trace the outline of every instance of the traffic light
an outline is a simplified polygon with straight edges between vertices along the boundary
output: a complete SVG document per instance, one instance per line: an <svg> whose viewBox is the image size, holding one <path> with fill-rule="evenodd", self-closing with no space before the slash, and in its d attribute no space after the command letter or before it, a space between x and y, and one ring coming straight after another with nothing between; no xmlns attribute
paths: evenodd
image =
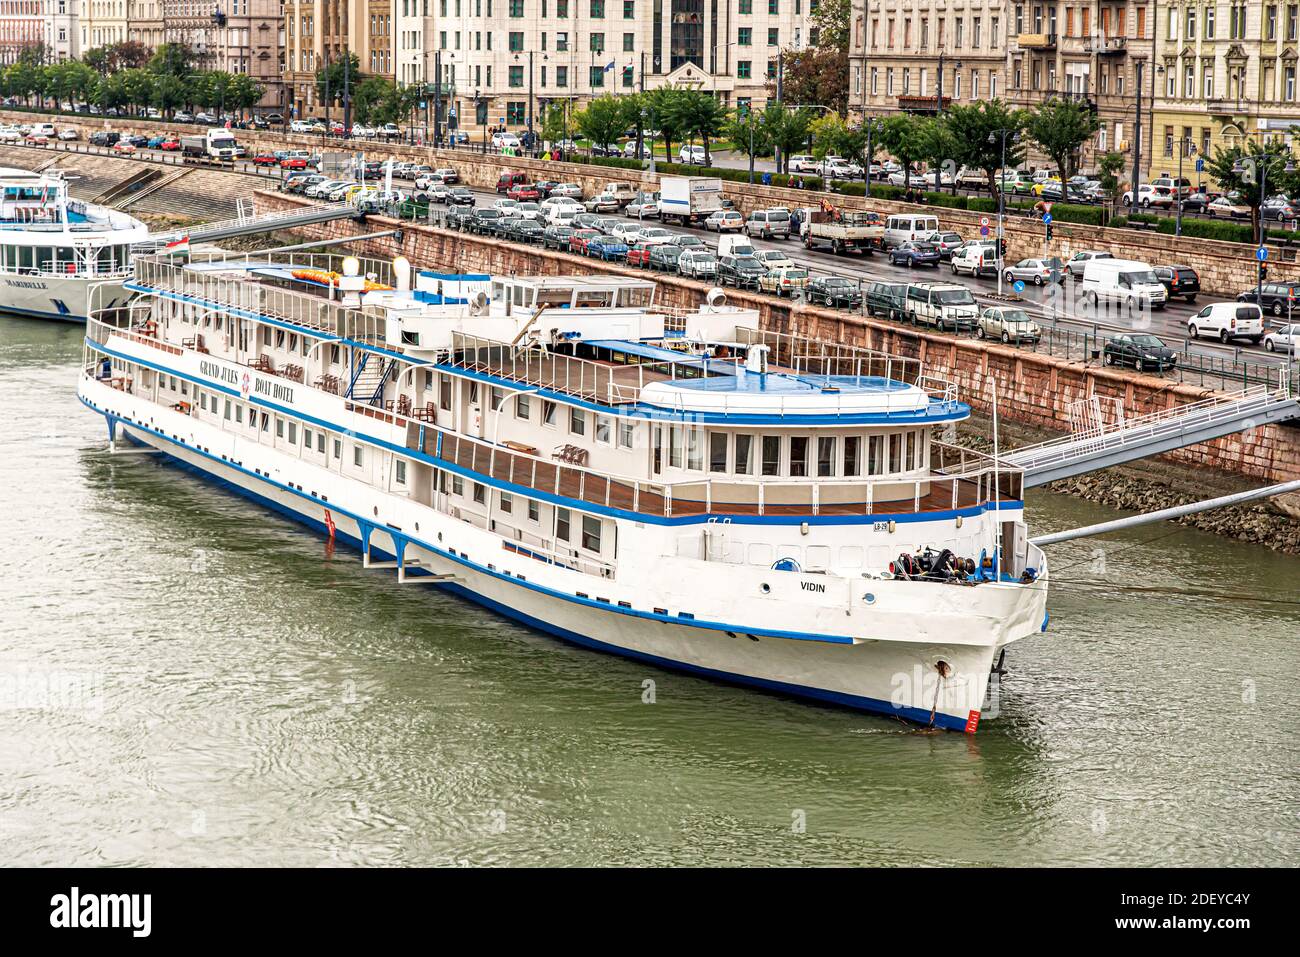
<svg viewBox="0 0 1300 957"><path fill-rule="evenodd" d="M1000 256L1005 257L1007 250L1007 240L1004 238L1000 240Z"/></svg>
<svg viewBox="0 0 1300 957"><path fill-rule="evenodd" d="M1052 226L1050 223L1045 226L1045 239L1050 242L1052 238Z"/></svg>
<svg viewBox="0 0 1300 957"><path fill-rule="evenodd" d="M1258 265L1258 277L1260 282L1267 281L1267 271L1268 267L1266 262L1260 262Z"/></svg>

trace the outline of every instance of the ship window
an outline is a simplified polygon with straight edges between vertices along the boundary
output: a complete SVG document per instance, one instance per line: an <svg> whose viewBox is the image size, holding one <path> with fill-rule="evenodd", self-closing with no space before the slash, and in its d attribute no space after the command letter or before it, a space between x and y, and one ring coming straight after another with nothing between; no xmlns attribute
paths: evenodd
<svg viewBox="0 0 1300 957"><path fill-rule="evenodd" d="M270 418L268 413L264 412L260 414L260 428L262 432L267 432L269 429Z"/></svg>
<svg viewBox="0 0 1300 957"><path fill-rule="evenodd" d="M598 553L601 551L601 520L592 516L584 515L582 519L582 547L590 551Z"/></svg>
<svg viewBox="0 0 1300 957"><path fill-rule="evenodd" d="M612 444L613 439L612 428L612 422L609 416L597 415L595 418L595 437L597 442L606 445Z"/></svg>
<svg viewBox="0 0 1300 957"><path fill-rule="evenodd" d="M297 439L297 424L291 420L288 424L288 442L293 445L296 445Z"/></svg>
<svg viewBox="0 0 1300 957"><path fill-rule="evenodd" d="M406 463L403 459L398 459L395 464L395 480L397 484L406 485L406 474L407 468Z"/></svg>
<svg viewBox="0 0 1300 957"><path fill-rule="evenodd" d="M231 419L231 402L227 399L224 403L224 408L223 417L227 420Z"/></svg>
<svg viewBox="0 0 1300 957"><path fill-rule="evenodd" d="M285 423L283 419L277 417L276 422L276 437L282 439L284 436L284 427Z"/></svg>
<svg viewBox="0 0 1300 957"><path fill-rule="evenodd" d="M542 417L543 425L549 427L554 428L556 424L556 414L557 408L555 402L543 400L542 407Z"/></svg>
<svg viewBox="0 0 1300 957"><path fill-rule="evenodd" d="M463 496L464 492L464 480L460 475L454 474L452 476L452 494L459 496Z"/></svg>
<svg viewBox="0 0 1300 957"><path fill-rule="evenodd" d="M741 475L753 474L753 464L752 460L753 448L753 436L749 434L737 434L735 438L735 473Z"/></svg>
<svg viewBox="0 0 1300 957"><path fill-rule="evenodd" d="M852 477L860 475L859 451L861 440L859 436L845 436L843 446L843 476Z"/></svg>
<svg viewBox="0 0 1300 957"><path fill-rule="evenodd" d="M528 395L520 395L516 397L515 412L517 418L524 420L530 419L530 403Z"/></svg>
<svg viewBox="0 0 1300 957"><path fill-rule="evenodd" d="M774 476L780 474L781 436L765 435L762 438L762 476Z"/></svg>
<svg viewBox="0 0 1300 957"><path fill-rule="evenodd" d="M790 453L789 474L793 477L803 477L809 475L808 464L808 456L809 438L805 436L791 436L790 441Z"/></svg>
<svg viewBox="0 0 1300 957"><path fill-rule="evenodd" d="M879 435L871 435L869 439L869 474L879 475L884 473L883 455L884 437Z"/></svg>
<svg viewBox="0 0 1300 957"><path fill-rule="evenodd" d="M836 438L823 436L818 438L817 442L818 446L817 473L818 477L829 477L835 475L835 454Z"/></svg>
<svg viewBox="0 0 1300 957"><path fill-rule="evenodd" d="M631 449L634 447L634 435L635 423L629 418L625 417L619 420L618 433L618 443L620 447Z"/></svg>
<svg viewBox="0 0 1300 957"><path fill-rule="evenodd" d="M473 403L478 401L478 382L471 380L469 386L469 401Z"/></svg>
<svg viewBox="0 0 1300 957"><path fill-rule="evenodd" d="M894 433L888 437L889 447L889 473L896 473L901 471L902 444L902 435L898 433Z"/></svg>
<svg viewBox="0 0 1300 957"><path fill-rule="evenodd" d="M716 432L710 432L709 437L710 448L709 457L710 462L709 467L710 472L718 472L725 473L728 469L728 433Z"/></svg>
<svg viewBox="0 0 1300 957"><path fill-rule="evenodd" d="M653 458L652 467L654 475L662 473L662 452L663 430L659 425L654 427Z"/></svg>
<svg viewBox="0 0 1300 957"><path fill-rule="evenodd" d="M570 511L565 508L556 508L555 536L558 540L569 541L570 535Z"/></svg>
<svg viewBox="0 0 1300 957"><path fill-rule="evenodd" d="M288 339L288 347L289 351L296 351L298 347L298 338L297 334L291 333Z"/></svg>
<svg viewBox="0 0 1300 957"><path fill-rule="evenodd" d="M569 430L571 434L580 436L585 435L585 412L575 407L570 407Z"/></svg>
<svg viewBox="0 0 1300 957"><path fill-rule="evenodd" d="M440 396L439 401L441 409L450 411L452 408L452 377L448 375L442 375L440 378Z"/></svg>
<svg viewBox="0 0 1300 957"><path fill-rule="evenodd" d="M906 434L907 449L905 460L909 469L914 469L919 467L919 458L917 444L917 430L909 430Z"/></svg>
<svg viewBox="0 0 1300 957"><path fill-rule="evenodd" d="M473 486L472 498L475 503L481 504L485 504L485 487L483 484L475 482Z"/></svg>
<svg viewBox="0 0 1300 957"><path fill-rule="evenodd" d="M321 454L325 454L325 434L322 432L317 434L317 452Z"/></svg>
<svg viewBox="0 0 1300 957"><path fill-rule="evenodd" d="M339 345L330 345L330 356L329 361L331 365L336 365L340 363L341 359L341 351Z"/></svg>
<svg viewBox="0 0 1300 957"><path fill-rule="evenodd" d="M303 433L305 447L310 450L313 443L313 434L311 429L304 428Z"/></svg>
<svg viewBox="0 0 1300 957"><path fill-rule="evenodd" d="M676 426L672 426L668 429L669 445L669 466L673 468L681 468L683 463L683 452L680 427Z"/></svg>
<svg viewBox="0 0 1300 957"><path fill-rule="evenodd" d="M491 391L491 408L494 412L499 410L504 401L505 393L502 388L493 387Z"/></svg>
<svg viewBox="0 0 1300 957"><path fill-rule="evenodd" d="M332 442L332 452L333 458L337 459L341 457L341 449L342 445L341 440L335 438Z"/></svg>
<svg viewBox="0 0 1300 957"><path fill-rule="evenodd" d="M243 424L243 406L236 404L234 407L234 418L236 423Z"/></svg>
<svg viewBox="0 0 1300 957"><path fill-rule="evenodd" d="M364 450L359 444L354 447L354 466L359 467L363 466L364 458Z"/></svg>
<svg viewBox="0 0 1300 957"><path fill-rule="evenodd" d="M499 508L502 513L512 513L513 507L513 496L509 493L503 491L499 493Z"/></svg>
<svg viewBox="0 0 1300 957"><path fill-rule="evenodd" d="M688 470L702 471L704 467L703 458L703 442L701 429L688 429L687 434L687 461L686 466Z"/></svg>

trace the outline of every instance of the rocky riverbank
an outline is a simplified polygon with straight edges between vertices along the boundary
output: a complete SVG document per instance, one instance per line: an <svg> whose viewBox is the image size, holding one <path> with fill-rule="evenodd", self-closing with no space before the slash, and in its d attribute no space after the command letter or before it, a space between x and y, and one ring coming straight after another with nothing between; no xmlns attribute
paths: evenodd
<svg viewBox="0 0 1300 957"><path fill-rule="evenodd" d="M1259 487L1259 483L1223 473L1193 469L1155 459L1106 469L1047 484L1043 490L1075 496L1120 510L1132 512L1149 512ZM1229 538L1254 543L1285 554L1300 555L1300 495L1292 494L1246 504L1198 513L1176 520L1182 524ZM991 423L974 419L957 430L956 443L982 451L991 451ZM1051 437L1016 428L1002 428L1000 437L1006 447L1014 447Z"/></svg>

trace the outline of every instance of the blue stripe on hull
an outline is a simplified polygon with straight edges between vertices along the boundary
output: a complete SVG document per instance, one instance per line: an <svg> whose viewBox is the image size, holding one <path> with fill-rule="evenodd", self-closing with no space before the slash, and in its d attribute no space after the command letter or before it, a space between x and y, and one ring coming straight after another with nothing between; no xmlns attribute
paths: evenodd
<svg viewBox="0 0 1300 957"><path fill-rule="evenodd" d="M439 582L434 585L534 629L583 647L612 654L699 677L878 714L899 717L918 724L930 724L930 713L924 709L897 707L888 701L733 673L690 664L603 642L547 622L453 582ZM160 450L171 463L206 480L228 489L260 505L323 534L328 535L328 529L324 522L282 504L253 490L186 461L164 448ZM948 730L965 731L966 719L940 713L934 716L934 726ZM362 551L362 542L357 538L336 528L335 538ZM370 550L372 557L394 561L396 556L372 544ZM419 569L409 569L407 575L423 574ZM143 444L126 432L126 437L134 443ZM275 485L273 481L254 476L269 484ZM127 422L126 426L139 428L138 424Z"/></svg>
<svg viewBox="0 0 1300 957"><path fill-rule="evenodd" d="M88 317L62 313L18 308L14 306L6 305L0 307L0 314L9 314L32 318L51 320L68 323L86 324Z"/></svg>

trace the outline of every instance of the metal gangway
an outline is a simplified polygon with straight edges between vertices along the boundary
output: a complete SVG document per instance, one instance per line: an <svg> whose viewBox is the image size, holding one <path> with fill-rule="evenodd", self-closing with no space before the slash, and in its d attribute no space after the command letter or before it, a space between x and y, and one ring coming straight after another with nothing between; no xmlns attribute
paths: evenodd
<svg viewBox="0 0 1300 957"><path fill-rule="evenodd" d="M237 205L240 214L234 219L200 225L191 228L152 234L147 242L135 245L133 252L138 255L156 252L168 243L188 236L190 243L213 242L229 238L333 221L346 218L364 218L364 214L354 206L346 202L321 204L295 209L256 215L251 202L241 198Z"/></svg>
<svg viewBox="0 0 1300 957"><path fill-rule="evenodd" d="M1105 400L1095 397L1075 403L1071 411L1075 429L1072 435L1004 453L1002 461L1024 470L1024 484L1026 488L1163 453L1276 422L1300 417L1300 399L1292 392L1287 375L1282 388L1256 386L1237 393L1215 395L1201 401L1131 418L1123 416L1122 402L1111 400L1112 415L1105 415Z"/></svg>

